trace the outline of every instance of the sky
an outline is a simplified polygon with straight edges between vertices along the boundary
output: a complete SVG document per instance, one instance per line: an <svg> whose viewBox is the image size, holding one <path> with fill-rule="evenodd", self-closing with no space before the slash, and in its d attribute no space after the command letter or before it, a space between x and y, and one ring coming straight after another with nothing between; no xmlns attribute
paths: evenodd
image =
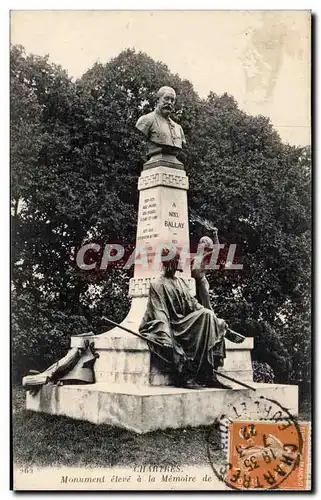
<svg viewBox="0 0 321 500"><path fill-rule="evenodd" d="M24 11L11 11L11 43L23 45L27 52L42 55L49 54L50 60L62 66L73 77L79 77L97 61L104 63L127 48L135 48L168 65L170 70L191 81L196 91L204 98L210 91L220 94L226 92L234 96L242 109L251 114L268 116L284 141L296 145L310 145L310 15L308 11L132 11L73 10Z"/></svg>

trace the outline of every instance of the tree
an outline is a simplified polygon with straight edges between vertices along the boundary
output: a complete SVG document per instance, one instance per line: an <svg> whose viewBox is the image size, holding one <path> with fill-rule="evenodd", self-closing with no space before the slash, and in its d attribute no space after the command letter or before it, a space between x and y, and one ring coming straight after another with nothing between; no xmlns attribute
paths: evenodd
<svg viewBox="0 0 321 500"><path fill-rule="evenodd" d="M283 358L293 358L287 349L288 343L287 339L290 317L295 318L306 313L310 298L309 271L311 250L310 245L310 148L298 148L283 144L267 118L249 116L239 110L236 101L228 95L218 96L210 94L206 102L202 103L202 111L191 143L193 175L191 175L190 202L201 217L210 219L217 225L223 243L236 243L238 262L244 266L242 271L213 271L210 276L210 282L218 297L216 306L219 314L230 319L232 326L247 335L257 335L257 348L254 354L263 357L262 361L271 362L269 350L265 348L265 359L262 350L262 338L267 330L263 324L269 325L275 345L273 349L275 359L277 350L283 350ZM278 380L286 379L290 367L283 362L283 374L281 358ZM261 324L262 328L253 328L253 324Z"/></svg>
<svg viewBox="0 0 321 500"><path fill-rule="evenodd" d="M62 324L71 317L78 319L71 324L79 332L98 327L104 314L121 321L129 307L128 280L132 273L117 267L102 273L98 268L88 272L79 270L75 259L78 249L86 243L95 242L103 247L106 242L119 242L130 248L135 242L138 197L137 182L144 158L145 148L135 129L136 118L154 108L156 90L163 85L174 86L178 95L176 117L183 127L187 140L184 162L190 179L189 204L199 218L191 218L191 242L194 248L197 238L207 230L197 221L207 219L217 226L223 243L237 245L237 260L244 265L242 271L215 270L209 277L214 292L217 312L242 333L256 337L256 359L273 365L279 380L286 379L292 368L285 366L284 359L295 362L302 337L295 329L295 321L304 322L307 341L304 356L308 357L308 327L310 243L310 149L284 145L266 117L248 115L239 109L232 96L212 94L201 100L190 83L171 73L167 66L133 50L126 50L104 65L97 63L77 81L72 81L63 69L38 56L26 55L21 47L13 47L11 55L11 93L13 237L13 276L16 336L29 334L35 339L43 338L33 324L34 317L50 331L69 332ZM287 340L287 334L296 339L294 348ZM33 307L19 306L20 301ZM19 359L19 344L17 340L17 355Z"/></svg>

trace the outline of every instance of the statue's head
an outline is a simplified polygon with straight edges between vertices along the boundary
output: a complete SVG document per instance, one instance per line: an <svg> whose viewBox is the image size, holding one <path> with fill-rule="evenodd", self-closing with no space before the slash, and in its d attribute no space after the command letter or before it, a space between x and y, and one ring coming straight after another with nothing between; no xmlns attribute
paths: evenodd
<svg viewBox="0 0 321 500"><path fill-rule="evenodd" d="M171 114L170 113L174 111L174 107L176 100L176 93L174 89L170 87L166 86L162 86L157 93L157 95L158 99L156 108L163 116L167 117Z"/></svg>

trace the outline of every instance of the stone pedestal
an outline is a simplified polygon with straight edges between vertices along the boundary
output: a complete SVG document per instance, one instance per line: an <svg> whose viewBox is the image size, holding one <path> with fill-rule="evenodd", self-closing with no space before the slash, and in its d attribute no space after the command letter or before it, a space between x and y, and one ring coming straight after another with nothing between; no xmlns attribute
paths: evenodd
<svg viewBox="0 0 321 500"><path fill-rule="evenodd" d="M143 169L144 170L160 166L162 167L167 166L171 168L175 168L180 170L184 170L184 166L182 162L181 161L177 159L177 157L171 154L167 154L162 152L157 152L159 153L155 154L144 164Z"/></svg>
<svg viewBox="0 0 321 500"><path fill-rule="evenodd" d="M166 166L157 166L143 171L139 179L138 188L140 192L136 244L136 249L146 249L147 262L142 259L142 263L135 263L134 277L130 286L130 293L135 296L137 288L144 287L145 280L160 276L160 256L159 252L164 245L174 245L180 248L185 248L189 253L189 231L187 198L188 178L184 170L180 170ZM190 268L189 263L186 259L183 276L190 277Z"/></svg>
<svg viewBox="0 0 321 500"><path fill-rule="evenodd" d="M231 384L234 390L212 389L190 390L171 387L171 372L150 353L146 342L117 327L98 336L76 336L71 338L71 347L82 344L85 338L94 341L99 356L95 364L95 384L72 386L44 386L35 397L27 392L27 409L86 420L99 424L104 423L129 429L140 433L161 429L212 424L226 406L227 402L233 404L251 397L251 390L241 389L238 384ZM133 277L130 282L129 293L132 298L131 309L121 325L137 332L146 308L150 281L159 277L161 261L157 261L157 253L165 244L182 248L189 252L189 232L187 202L188 179L180 163L171 164L170 159L160 155L154 162L148 161L137 183L140 193L136 242L137 256ZM246 339L242 345L226 341L227 355L223 370L226 374L257 387L256 397L272 395L296 415L298 408L297 386L253 384L251 359L252 339ZM190 266L187 258L182 275L188 280L192 294L195 294L195 284L190 274Z"/></svg>
<svg viewBox="0 0 321 500"><path fill-rule="evenodd" d="M61 415L98 424L107 424L131 430L138 433L145 433L159 429L193 427L213 424L219 415L226 412L228 407L236 406L242 402L249 407L253 404L253 393L258 400L261 396L280 402L293 416L297 414L298 405L297 386L292 386L272 384L252 384L256 389L255 393L245 389L224 390L220 389L209 389L191 390L172 387L143 387L128 383L120 384L97 383L90 386L46 386L35 396L27 395L27 408L34 411L40 411L56 415ZM258 417L254 411L253 418ZM248 414L249 420L252 415Z"/></svg>

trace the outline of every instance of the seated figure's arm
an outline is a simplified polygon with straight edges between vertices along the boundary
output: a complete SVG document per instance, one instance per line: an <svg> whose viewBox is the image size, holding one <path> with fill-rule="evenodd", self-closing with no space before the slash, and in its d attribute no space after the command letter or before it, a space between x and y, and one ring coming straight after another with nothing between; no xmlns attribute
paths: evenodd
<svg viewBox="0 0 321 500"><path fill-rule="evenodd" d="M216 228L214 228L213 241L213 242L215 245L219 245L220 244L218 234L218 229Z"/></svg>
<svg viewBox="0 0 321 500"><path fill-rule="evenodd" d="M183 287L185 296L187 300L189 306L190 312L204 308L198 301L191 293L187 282L184 278L180 278L181 282L185 283L184 284Z"/></svg>
<svg viewBox="0 0 321 500"><path fill-rule="evenodd" d="M191 302L193 310L197 310L205 308L204 307L204 306L200 304L196 298L191 295Z"/></svg>

